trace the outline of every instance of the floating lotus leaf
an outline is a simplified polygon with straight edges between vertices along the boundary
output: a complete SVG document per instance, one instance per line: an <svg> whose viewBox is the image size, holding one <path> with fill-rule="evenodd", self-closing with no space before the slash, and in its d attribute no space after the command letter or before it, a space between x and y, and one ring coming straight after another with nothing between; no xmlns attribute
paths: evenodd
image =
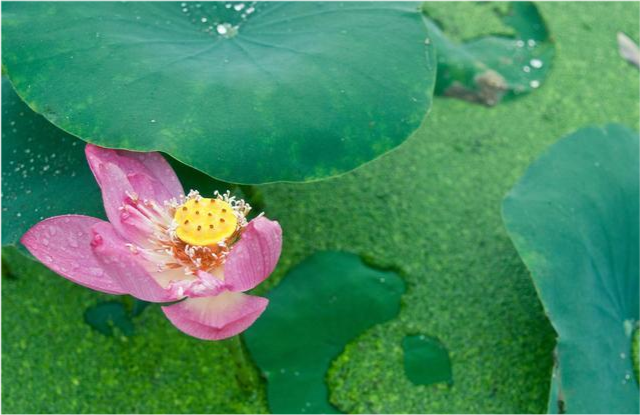
<svg viewBox="0 0 640 415"><path fill-rule="evenodd" d="M569 413L637 413L639 405L638 384L633 374L632 335L638 324L639 312L639 150L639 134L619 125L610 125L603 128L584 128L562 139L543 154L528 170L503 201L503 216L508 232L523 260L529 269L546 311L558 335L558 366L552 389L552 398L562 395L564 410Z"/></svg>
<svg viewBox="0 0 640 415"><path fill-rule="evenodd" d="M339 413L328 401L329 394L325 381L327 371L331 363L343 350L347 343L372 326L395 317L399 313L401 295L404 291L404 282L395 272L378 270L365 265L357 255L341 252L323 252L312 255L291 271L278 286L269 293L270 304L259 320L244 334L248 348L267 380L269 406L273 413Z"/></svg>
<svg viewBox="0 0 640 415"><path fill-rule="evenodd" d="M224 181L251 184L279 181L315 180L345 172L375 158L401 144L418 127L430 107L435 75L434 49L424 43L428 33L422 21L418 3L376 2L39 2L7 2L3 7L2 36L3 66L20 96L36 111L61 128L89 142L106 147L145 151L162 150L184 163Z"/></svg>

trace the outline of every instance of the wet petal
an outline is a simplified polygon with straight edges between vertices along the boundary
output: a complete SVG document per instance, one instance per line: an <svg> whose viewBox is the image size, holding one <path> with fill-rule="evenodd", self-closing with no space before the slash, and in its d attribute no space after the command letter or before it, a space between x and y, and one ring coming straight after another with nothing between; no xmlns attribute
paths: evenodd
<svg viewBox="0 0 640 415"><path fill-rule="evenodd" d="M251 221L243 231L241 239L233 247L226 261L224 270L225 280L231 291L245 291L254 288L272 273L278 261L281 252L282 240L282 231L279 224L264 217L260 217Z"/></svg>
<svg viewBox="0 0 640 415"><path fill-rule="evenodd" d="M139 161L141 163L149 170L150 176L160 181L172 196L177 198L185 193L179 179L170 165L162 155L157 152L140 152L120 151L119 154L126 153L125 155Z"/></svg>
<svg viewBox="0 0 640 415"><path fill-rule="evenodd" d="M73 282L95 290L113 294L124 294L125 292L118 283L109 277L95 257L90 245L92 238L91 228L99 223L108 224L98 219L86 216L76 215L65 215L46 219L35 225L25 233L21 239L22 244L39 260L49 268Z"/></svg>
<svg viewBox="0 0 640 415"><path fill-rule="evenodd" d="M108 218L111 223L122 237L129 241L138 243L148 238L148 233L138 227L131 225L130 215L129 211L122 210L125 203L134 192L133 188L122 170L112 163L96 165L94 172L100 179L104 207Z"/></svg>
<svg viewBox="0 0 640 415"><path fill-rule="evenodd" d="M185 333L194 337L206 340L219 340L233 336L243 331L253 324L262 313L269 302L266 298L226 291L214 297L190 298L174 305L162 307L163 311L169 320L179 329Z"/></svg>
<svg viewBox="0 0 640 415"><path fill-rule="evenodd" d="M95 256L104 269L126 292L137 298L151 302L165 302L178 300L172 292L162 287L145 267L144 260L135 254L126 246L126 242L117 233L111 224L104 222L92 226L93 238L92 245Z"/></svg>
<svg viewBox="0 0 640 415"><path fill-rule="evenodd" d="M122 150L105 149L91 144L87 144L85 151L90 167L104 193L106 184L103 179L104 171L100 169L100 165L113 164L124 173L124 176L131 186L134 192L144 199L154 200L160 203L183 194L183 189L175 173L159 153L139 153Z"/></svg>

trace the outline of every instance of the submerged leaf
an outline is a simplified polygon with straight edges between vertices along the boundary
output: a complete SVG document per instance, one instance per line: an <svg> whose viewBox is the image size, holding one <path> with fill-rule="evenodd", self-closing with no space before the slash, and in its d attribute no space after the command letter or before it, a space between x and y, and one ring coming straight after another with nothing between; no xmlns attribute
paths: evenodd
<svg viewBox="0 0 640 415"><path fill-rule="evenodd" d="M530 2L511 2L508 10L494 9L506 26L513 30L514 35L505 34L484 36L460 42L448 38L447 27L441 27L429 16L429 3L425 3L424 10L425 16L424 20L430 35L430 39L436 50L438 66L435 94L453 97L490 106L498 104L502 99L509 99L540 87L550 68L555 49L545 23L536 6ZM470 7L488 7L483 4L464 4Z"/></svg>
<svg viewBox="0 0 640 415"><path fill-rule="evenodd" d="M86 310L84 316L86 323L101 333L107 336L114 336L114 328L118 328L126 336L131 336L134 332L134 326L130 316L122 302L118 301L102 302Z"/></svg>
<svg viewBox="0 0 640 415"><path fill-rule="evenodd" d="M436 338L424 335L406 336L403 342L405 372L410 381L417 385L427 385L439 383L452 384L453 380L450 357L447 348Z"/></svg>

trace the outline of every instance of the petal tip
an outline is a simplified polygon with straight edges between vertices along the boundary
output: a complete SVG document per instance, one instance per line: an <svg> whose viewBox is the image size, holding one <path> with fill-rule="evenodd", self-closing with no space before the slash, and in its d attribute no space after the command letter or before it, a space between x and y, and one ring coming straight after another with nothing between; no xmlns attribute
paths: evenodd
<svg viewBox="0 0 640 415"><path fill-rule="evenodd" d="M221 340L239 334L248 328L257 320L267 307L269 300L265 298L238 293L229 292L213 297L193 299L189 298L183 302L169 306L161 307L164 313L174 326L187 335L204 340Z"/></svg>

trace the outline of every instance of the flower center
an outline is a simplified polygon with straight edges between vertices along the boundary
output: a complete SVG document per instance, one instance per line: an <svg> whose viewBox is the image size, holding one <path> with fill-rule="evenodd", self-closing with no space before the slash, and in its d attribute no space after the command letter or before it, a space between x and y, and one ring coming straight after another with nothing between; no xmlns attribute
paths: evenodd
<svg viewBox="0 0 640 415"><path fill-rule="evenodd" d="M225 240L234 234L237 228L238 222L237 218L231 205L225 201L220 199L204 198L194 198L177 207L175 213L174 218L177 224L176 235L183 241L191 245L202 246L213 245Z"/></svg>

